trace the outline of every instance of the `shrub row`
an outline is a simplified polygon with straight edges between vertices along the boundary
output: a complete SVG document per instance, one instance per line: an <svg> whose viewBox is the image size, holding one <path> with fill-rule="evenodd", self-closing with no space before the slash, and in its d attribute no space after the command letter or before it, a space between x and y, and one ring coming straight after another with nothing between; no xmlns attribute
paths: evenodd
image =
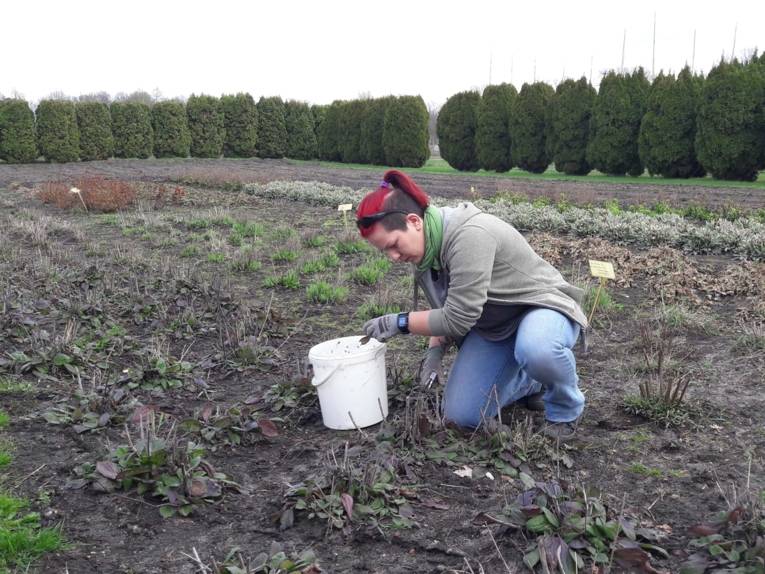
<svg viewBox="0 0 765 574"><path fill-rule="evenodd" d="M424 102L420 96L390 96L382 98L345 101L337 101L318 111L317 130L318 158L328 161L409 167L421 167L429 158L428 135L428 113Z"/></svg>
<svg viewBox="0 0 765 574"><path fill-rule="evenodd" d="M407 166L422 166L428 158L427 133L428 114L422 98L407 96L333 103L329 106L313 106L297 101L284 102L280 97L260 98L257 104L249 94L240 93L219 98L205 95L192 95L185 104L179 101L164 101L151 105L137 98L109 104L99 101L43 100L38 106L35 117L24 100L0 100L0 159L11 162L32 162L40 155L53 162L85 161L111 158L186 157L246 157L312 159Z"/></svg>
<svg viewBox="0 0 765 574"><path fill-rule="evenodd" d="M618 243L645 246L667 245L694 253L730 253L754 260L765 260L765 223L754 217L742 217L733 221L722 219L701 222L672 213L650 215L638 212L622 211L616 212L602 207L584 208L570 206L563 211L551 206L517 202L498 198L491 201L479 200L476 205L510 223L521 230L540 230L606 238ZM368 190L353 190L348 187L338 187L319 182L279 181L265 184L245 184L244 189L248 194L271 199L285 199L332 207L344 203L357 204ZM444 198L432 197L433 202L439 206L448 202Z"/></svg>
<svg viewBox="0 0 765 574"><path fill-rule="evenodd" d="M650 174L668 177L700 177L708 171L717 179L755 180L759 169L765 168L765 58L765 53L744 63L723 61L711 70L707 78L695 75L686 67L678 76L661 74L650 83L641 67L631 73L608 72L603 78L597 92L585 79L564 81L555 89L542 82L524 84L519 94L509 85L489 86L482 92L462 92L451 96L440 110L437 126L441 156L454 168L467 171L485 170L506 171L515 166L533 173L544 172L552 162L558 171L573 175L584 175L595 169L610 175L640 175L647 169Z"/></svg>

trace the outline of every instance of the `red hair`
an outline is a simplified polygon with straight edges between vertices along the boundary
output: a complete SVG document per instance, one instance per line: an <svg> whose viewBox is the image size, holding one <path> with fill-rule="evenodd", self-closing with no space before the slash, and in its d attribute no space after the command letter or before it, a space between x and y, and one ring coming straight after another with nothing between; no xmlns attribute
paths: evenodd
<svg viewBox="0 0 765 574"><path fill-rule="evenodd" d="M397 170L388 170L384 175L382 184L375 190L367 194L360 203L356 211L357 219L383 211L387 208L391 197L398 191L402 192L408 196L423 210L429 205L429 197L409 176ZM369 227L360 229L361 237L369 237L377 223Z"/></svg>

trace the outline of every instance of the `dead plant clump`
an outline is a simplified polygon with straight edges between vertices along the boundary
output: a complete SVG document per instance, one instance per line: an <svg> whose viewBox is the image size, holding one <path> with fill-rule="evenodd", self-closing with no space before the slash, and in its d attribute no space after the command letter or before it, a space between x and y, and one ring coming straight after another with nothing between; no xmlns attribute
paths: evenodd
<svg viewBox="0 0 765 574"><path fill-rule="evenodd" d="M44 203L54 205L60 209L68 210L84 208L88 211L103 212L112 212L121 210L133 205L136 199L136 190L132 185L124 181L108 179L101 177L89 177L77 181L73 187L61 182L47 182L43 183L37 193L37 197Z"/></svg>

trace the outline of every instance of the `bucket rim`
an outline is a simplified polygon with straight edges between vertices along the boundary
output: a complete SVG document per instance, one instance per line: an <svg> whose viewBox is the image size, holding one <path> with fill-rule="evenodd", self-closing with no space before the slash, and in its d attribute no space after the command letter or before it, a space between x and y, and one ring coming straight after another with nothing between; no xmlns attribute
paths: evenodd
<svg viewBox="0 0 765 574"><path fill-rule="evenodd" d="M368 343L353 353L345 356L331 355L322 352L322 347L328 347L331 343L345 342L350 343L351 341L358 343L362 336L346 336L324 341L313 346L309 351L308 356L309 360L321 360L334 362L359 359L368 355L375 355L386 348L386 344L375 339L370 339Z"/></svg>

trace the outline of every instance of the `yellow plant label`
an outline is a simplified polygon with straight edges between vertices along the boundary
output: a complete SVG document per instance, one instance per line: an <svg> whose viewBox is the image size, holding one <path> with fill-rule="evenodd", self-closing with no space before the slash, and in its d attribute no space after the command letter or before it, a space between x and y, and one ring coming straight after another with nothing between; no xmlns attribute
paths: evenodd
<svg viewBox="0 0 765 574"><path fill-rule="evenodd" d="M615 274L613 266L610 262L599 261L595 260L589 260L590 271L592 276L596 277L600 277L610 279L615 279Z"/></svg>
<svg viewBox="0 0 765 574"><path fill-rule="evenodd" d="M344 212L348 211L352 209L352 204L348 203L350 204L339 204L337 210L340 211Z"/></svg>

